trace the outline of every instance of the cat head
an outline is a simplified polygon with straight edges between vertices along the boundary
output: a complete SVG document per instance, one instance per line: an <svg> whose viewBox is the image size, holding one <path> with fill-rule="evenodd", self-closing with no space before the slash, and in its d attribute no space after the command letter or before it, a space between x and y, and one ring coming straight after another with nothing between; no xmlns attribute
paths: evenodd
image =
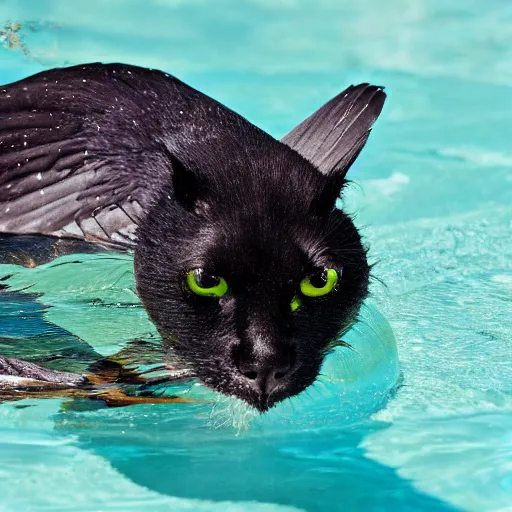
<svg viewBox="0 0 512 512"><path fill-rule="evenodd" d="M326 354L356 320L358 311L368 292L369 266L361 238L350 217L334 206L344 186L346 172L366 141L370 129L367 121L357 132L346 130L343 149L331 153L336 143L327 143L332 158L316 143L317 153L312 150L312 144L300 145L310 132L301 125L288 136L287 145L261 133L248 135L225 151L225 146L217 143L199 155L192 150L181 159L169 155L173 181L141 225L135 256L135 267L138 292L150 316L162 335L171 361L192 370L203 383L220 392L240 398L263 412L285 398L298 394L315 381ZM372 109L372 123L382 108L383 97L379 96L380 103Z"/></svg>

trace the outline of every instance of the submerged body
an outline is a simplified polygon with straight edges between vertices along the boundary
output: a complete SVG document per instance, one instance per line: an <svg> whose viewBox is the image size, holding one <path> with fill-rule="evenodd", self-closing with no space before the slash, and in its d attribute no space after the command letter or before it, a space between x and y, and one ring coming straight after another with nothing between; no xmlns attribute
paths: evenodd
<svg viewBox="0 0 512 512"><path fill-rule="evenodd" d="M235 395L261 410L302 391L314 381L326 353L351 326L368 291L369 268L364 247L351 219L335 206L348 169L366 142L371 126L380 113L385 96L380 88L365 84L349 88L320 109L279 142L227 108L164 73L130 66L94 64L44 72L0 89L0 234L39 234L105 244L114 249L134 248L137 292L165 342L169 360L191 369L206 385L225 393Z"/></svg>

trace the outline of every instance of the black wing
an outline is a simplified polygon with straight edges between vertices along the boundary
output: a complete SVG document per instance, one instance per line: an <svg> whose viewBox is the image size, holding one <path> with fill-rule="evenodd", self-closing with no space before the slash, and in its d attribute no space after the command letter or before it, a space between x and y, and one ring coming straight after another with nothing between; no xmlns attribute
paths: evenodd
<svg viewBox="0 0 512 512"><path fill-rule="evenodd" d="M169 183L172 170L170 148L178 148L197 137L215 137L215 127L230 121L235 128L247 122L227 108L165 73L121 64L91 64L46 71L0 88L0 233L50 235L111 244L118 247L132 246L136 241L136 227L141 218ZM380 87L364 85L349 88L321 108L286 136L283 141L315 164L323 172L351 164L366 141L372 124L380 113L385 96Z"/></svg>
<svg viewBox="0 0 512 512"><path fill-rule="evenodd" d="M173 133L199 117L197 110L233 115L228 109L169 75L158 71L118 64L93 64L46 71L15 83L0 87L0 232L16 234L42 234L60 237L70 237L122 246L132 246L136 240L136 226L142 215L168 184L172 167L168 153Z"/></svg>
<svg viewBox="0 0 512 512"><path fill-rule="evenodd" d="M332 99L283 137L282 141L315 165L322 173L329 174L336 170L344 176L364 146L368 138L372 127L382 110L386 97L382 87L365 84L351 86Z"/></svg>

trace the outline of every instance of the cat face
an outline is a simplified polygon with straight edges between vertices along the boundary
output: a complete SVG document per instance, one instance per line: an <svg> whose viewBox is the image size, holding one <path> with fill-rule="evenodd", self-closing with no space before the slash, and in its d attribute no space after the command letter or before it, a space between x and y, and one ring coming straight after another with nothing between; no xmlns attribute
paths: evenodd
<svg viewBox="0 0 512 512"><path fill-rule="evenodd" d="M165 342L170 360L192 370L204 384L222 393L238 397L263 412L285 398L298 394L315 381L326 352L354 322L360 305L367 294L369 269L360 237L350 218L344 212L332 208L340 186L327 179L304 160L298 158L285 173L224 171L223 183L206 183L175 161L173 187L154 208L141 228L135 256L135 267L138 292L152 320L157 326ZM265 169L283 167L283 162L264 161Z"/></svg>

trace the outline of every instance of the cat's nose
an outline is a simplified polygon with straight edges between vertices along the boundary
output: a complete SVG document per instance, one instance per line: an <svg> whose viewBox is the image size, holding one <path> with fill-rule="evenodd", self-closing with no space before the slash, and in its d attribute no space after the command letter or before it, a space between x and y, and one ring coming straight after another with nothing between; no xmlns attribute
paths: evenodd
<svg viewBox="0 0 512 512"><path fill-rule="evenodd" d="M290 349L278 357L276 356L270 358L256 359L242 359L238 361L238 369L240 373L251 387L261 395L270 395L275 389L281 385L286 385L287 377L289 376L294 365L294 360L293 351Z"/></svg>
<svg viewBox="0 0 512 512"><path fill-rule="evenodd" d="M291 369L291 364L287 364L281 365L275 368L273 367L262 369L260 369L253 365L242 365L239 369L240 373L244 376L249 385L261 395L270 395L279 385L284 383L286 377L289 373Z"/></svg>

